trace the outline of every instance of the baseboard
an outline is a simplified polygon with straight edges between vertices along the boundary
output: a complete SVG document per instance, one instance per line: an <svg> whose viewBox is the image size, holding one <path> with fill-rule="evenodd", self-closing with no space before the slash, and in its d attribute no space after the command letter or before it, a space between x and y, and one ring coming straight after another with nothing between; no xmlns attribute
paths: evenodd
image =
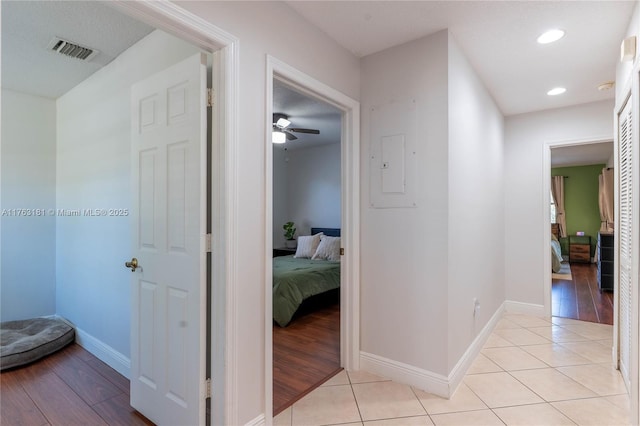
<svg viewBox="0 0 640 426"><path fill-rule="evenodd" d="M454 367L448 376L449 390L449 396L452 396L464 378L468 370L480 352L482 348L493 331L498 322L501 318L504 311L506 302L504 302L496 311L471 344Z"/></svg>
<svg viewBox="0 0 640 426"><path fill-rule="evenodd" d="M74 324L62 317L56 315L56 317L67 323L71 326L75 328L76 336L76 343L118 372L128 379L130 379L130 359L125 356L100 340L79 328Z"/></svg>
<svg viewBox="0 0 640 426"><path fill-rule="evenodd" d="M436 373L372 354L361 352L360 359L360 367L364 370L398 382L408 384L430 393L446 398L450 398L464 378L467 371L479 353L505 311L506 301L496 311L464 353L447 377Z"/></svg>
<svg viewBox="0 0 640 426"><path fill-rule="evenodd" d="M395 381L413 386L430 393L447 398L449 397L449 387L448 378L439 374L386 358L364 352L360 352L360 365L361 369Z"/></svg>
<svg viewBox="0 0 640 426"><path fill-rule="evenodd" d="M509 313L513 313L529 315L541 317L547 317L544 305L533 304L507 300L504 303L505 311Z"/></svg>
<svg viewBox="0 0 640 426"><path fill-rule="evenodd" d="M266 418L264 414L262 414L257 417L251 420L244 425L246 426L261 426L266 424Z"/></svg>

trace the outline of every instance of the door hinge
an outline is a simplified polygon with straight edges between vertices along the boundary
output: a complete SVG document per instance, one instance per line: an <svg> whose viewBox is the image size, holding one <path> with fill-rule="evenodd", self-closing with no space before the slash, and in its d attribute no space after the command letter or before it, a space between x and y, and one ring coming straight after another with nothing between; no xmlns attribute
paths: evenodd
<svg viewBox="0 0 640 426"><path fill-rule="evenodd" d="M206 91L207 103L207 107L212 107L214 103L214 96L213 89L211 88L207 88Z"/></svg>
<svg viewBox="0 0 640 426"><path fill-rule="evenodd" d="M206 251L207 253L211 253L212 251L212 235L211 233L207 233L206 236Z"/></svg>
<svg viewBox="0 0 640 426"><path fill-rule="evenodd" d="M209 377L205 382L205 397L206 399L210 399L212 397L211 390L211 380Z"/></svg>
<svg viewBox="0 0 640 426"><path fill-rule="evenodd" d="M340 255L343 256L344 254L344 248L340 248Z"/></svg>

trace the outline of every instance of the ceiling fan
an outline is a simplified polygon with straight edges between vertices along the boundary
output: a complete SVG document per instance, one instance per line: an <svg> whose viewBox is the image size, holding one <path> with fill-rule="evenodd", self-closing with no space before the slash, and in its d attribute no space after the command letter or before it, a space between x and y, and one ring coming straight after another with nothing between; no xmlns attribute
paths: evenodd
<svg viewBox="0 0 640 426"><path fill-rule="evenodd" d="M284 143L287 141L293 141L299 138L292 133L320 134L320 131L316 129L294 128L289 127L291 123L288 116L282 113L273 113L273 134L272 139L273 143Z"/></svg>

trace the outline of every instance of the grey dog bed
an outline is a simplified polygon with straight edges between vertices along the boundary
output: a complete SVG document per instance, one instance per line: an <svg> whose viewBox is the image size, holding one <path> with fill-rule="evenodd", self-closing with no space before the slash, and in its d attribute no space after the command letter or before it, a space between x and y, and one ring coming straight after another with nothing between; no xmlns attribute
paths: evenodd
<svg viewBox="0 0 640 426"><path fill-rule="evenodd" d="M51 318L36 318L25 320L0 322L0 371L30 363L57 351L75 340L75 330L62 320Z"/></svg>

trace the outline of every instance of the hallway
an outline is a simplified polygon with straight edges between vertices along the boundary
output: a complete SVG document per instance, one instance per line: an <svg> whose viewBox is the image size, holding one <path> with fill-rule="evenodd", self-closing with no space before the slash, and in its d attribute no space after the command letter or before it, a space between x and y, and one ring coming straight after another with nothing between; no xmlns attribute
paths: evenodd
<svg viewBox="0 0 640 426"><path fill-rule="evenodd" d="M615 425L629 425L629 401L621 375L611 365L612 326L554 317L549 319L506 313L499 322L453 397L449 400L364 372L342 372L274 418L274 425L329 425L340 424L363 425Z"/></svg>

